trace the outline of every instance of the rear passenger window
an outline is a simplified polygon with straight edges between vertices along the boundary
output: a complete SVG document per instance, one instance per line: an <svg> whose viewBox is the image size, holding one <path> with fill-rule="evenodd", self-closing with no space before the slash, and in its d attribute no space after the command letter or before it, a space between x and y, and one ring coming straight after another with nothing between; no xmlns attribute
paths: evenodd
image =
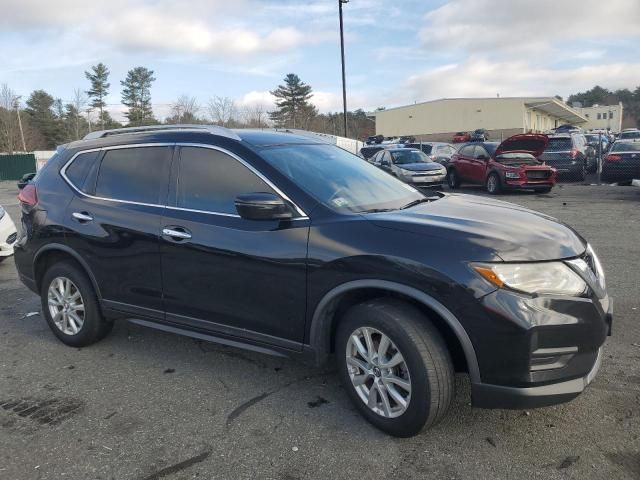
<svg viewBox="0 0 640 480"><path fill-rule="evenodd" d="M101 163L96 186L96 195L105 198L152 204L159 204L164 203L164 195L167 191L169 173L172 151L169 147L138 147L107 150Z"/></svg>
<svg viewBox="0 0 640 480"><path fill-rule="evenodd" d="M65 174L71 183L80 190L86 192L85 183L87 176L98 157L101 151L93 151L95 152L80 153L68 167L65 172Z"/></svg>
<svg viewBox="0 0 640 480"><path fill-rule="evenodd" d="M260 192L276 193L260 178L240 162L234 158L222 152L212 149L192 147L181 148L179 178L177 190L177 207L216 213L237 214L234 201L237 195L245 193Z"/></svg>

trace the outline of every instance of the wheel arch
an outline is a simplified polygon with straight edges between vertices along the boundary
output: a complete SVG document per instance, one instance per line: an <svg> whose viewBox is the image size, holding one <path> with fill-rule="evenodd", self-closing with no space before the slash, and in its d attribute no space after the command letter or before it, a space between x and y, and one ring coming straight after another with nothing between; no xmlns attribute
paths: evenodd
<svg viewBox="0 0 640 480"><path fill-rule="evenodd" d="M451 311L436 299L422 291L406 285L390 281L372 279L370 280L356 280L339 285L328 292L316 306L311 322L309 337L310 345L314 351L316 364L322 364L326 362L331 351L336 328L339 322L340 314L347 308L362 301L387 295L392 295L411 301L431 314L437 316L436 327L443 333L451 333L459 345L472 382L476 383L480 382L480 373L476 354L472 343L466 331L460 322ZM442 332L443 328L449 332Z"/></svg>
<svg viewBox="0 0 640 480"><path fill-rule="evenodd" d="M80 254L71 248L62 244L52 243L46 245L39 250L34 257L34 278L38 291L40 291L42 279L47 268L51 265L53 260L57 258L64 258L69 259L80 266L87 275L90 280L98 299L102 299L101 293L97 282L90 267Z"/></svg>

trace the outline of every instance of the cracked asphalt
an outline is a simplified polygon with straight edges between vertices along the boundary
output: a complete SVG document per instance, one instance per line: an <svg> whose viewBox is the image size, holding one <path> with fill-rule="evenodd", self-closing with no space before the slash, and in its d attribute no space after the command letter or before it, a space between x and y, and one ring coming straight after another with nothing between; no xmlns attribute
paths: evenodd
<svg viewBox="0 0 640 480"><path fill-rule="evenodd" d="M287 479L346 478L523 479L640 479L640 188L627 187L565 185L546 195L515 193L501 198L544 212L569 223L591 241L606 267L609 292L616 302L613 335L606 343L602 370L585 393L571 403L527 412L472 409L469 405L469 381L461 374L457 379L457 394L448 418L436 427L410 439L393 439L372 428L355 412L332 369L312 369L296 362L202 342L120 322L109 337L90 348L70 349L55 339L39 313L39 299L19 283L12 260L0 263L0 478L9 480L32 479ZM17 222L19 218L15 183L0 183L0 202ZM467 193L482 194L481 190L469 188Z"/></svg>

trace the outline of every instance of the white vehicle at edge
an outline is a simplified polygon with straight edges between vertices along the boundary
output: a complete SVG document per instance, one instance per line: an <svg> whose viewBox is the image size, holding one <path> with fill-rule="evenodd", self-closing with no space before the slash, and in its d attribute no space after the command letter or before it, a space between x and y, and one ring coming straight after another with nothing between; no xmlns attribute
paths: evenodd
<svg viewBox="0 0 640 480"><path fill-rule="evenodd" d="M17 230L12 220L9 215L1 205L0 207L0 262L13 254L13 244L15 243L17 236Z"/></svg>

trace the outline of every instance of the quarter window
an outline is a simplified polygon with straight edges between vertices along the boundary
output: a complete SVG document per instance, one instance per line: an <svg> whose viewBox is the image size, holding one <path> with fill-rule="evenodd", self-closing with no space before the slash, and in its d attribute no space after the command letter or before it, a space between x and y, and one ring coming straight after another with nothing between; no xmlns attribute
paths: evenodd
<svg viewBox="0 0 640 480"><path fill-rule="evenodd" d="M163 204L167 190L172 151L170 147L138 147L107 150L101 164L96 185L96 195L100 197L135 202L153 204Z"/></svg>
<svg viewBox="0 0 640 480"><path fill-rule="evenodd" d="M212 149L193 147L183 147L181 151L180 169L177 190L177 207L216 213L238 214L235 207L235 199L239 194L257 192L277 193L273 189L249 169L236 159L222 152Z"/></svg>
<svg viewBox="0 0 640 480"><path fill-rule="evenodd" d="M74 186L82 191L87 192L88 190L85 184L88 175L91 169L99 155L101 151L96 151L92 152L88 152L79 154L68 167L65 172L65 174L69 180ZM92 176L95 180L95 175Z"/></svg>

